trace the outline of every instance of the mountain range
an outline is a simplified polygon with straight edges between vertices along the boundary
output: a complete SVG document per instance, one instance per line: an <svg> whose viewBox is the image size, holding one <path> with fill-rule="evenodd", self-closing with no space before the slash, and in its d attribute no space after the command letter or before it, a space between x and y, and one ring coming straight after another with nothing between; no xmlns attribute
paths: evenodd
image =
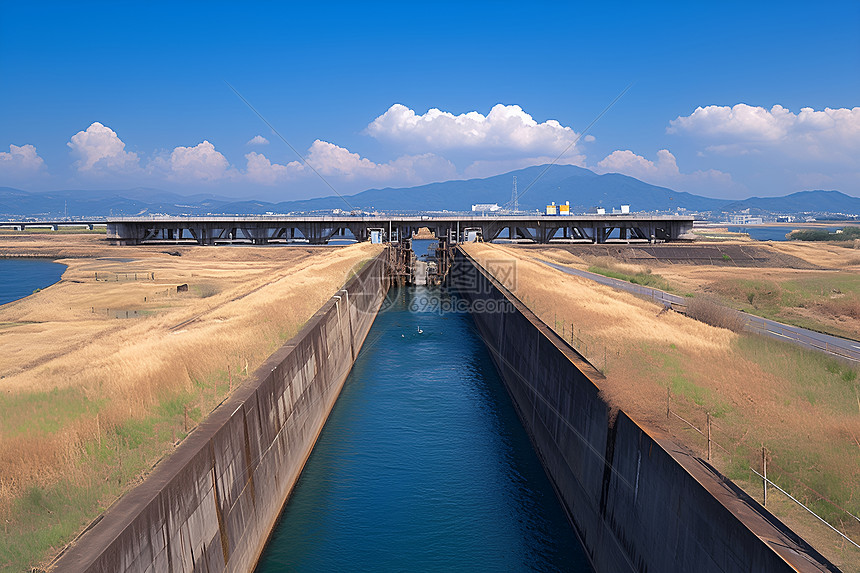
<svg viewBox="0 0 860 573"><path fill-rule="evenodd" d="M587 169L570 165L530 167L487 178L449 181L404 188L371 189L352 195L277 202L238 200L227 197L202 194L188 196L155 189L139 188L127 190L67 190L48 192L31 192L0 186L0 217L86 217L159 214L176 215L291 213L340 210L374 210L394 212L469 211L473 204L511 205L513 178L517 177L519 209L528 211L542 210L550 203L570 203L572 212L593 212L601 206L609 212L623 204L630 205L631 211L658 212L677 212L680 208L690 212L719 214L739 212L749 209L749 213L805 213L860 214L860 199L837 191L803 191L781 197L751 198L740 201L705 197L649 184L631 177L614 173L599 175Z"/></svg>

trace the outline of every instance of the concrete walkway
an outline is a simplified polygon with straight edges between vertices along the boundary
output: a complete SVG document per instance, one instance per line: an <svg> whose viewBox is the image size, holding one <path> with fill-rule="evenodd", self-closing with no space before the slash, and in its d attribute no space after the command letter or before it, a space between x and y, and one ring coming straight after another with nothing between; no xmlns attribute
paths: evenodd
<svg viewBox="0 0 860 573"><path fill-rule="evenodd" d="M860 342L817 332L759 317L735 310L744 319L746 331L786 341L805 348L821 351L829 355L849 361L856 365L860 363ZM540 259L534 259L557 270L618 289L649 297L666 305L687 306L687 299L658 289L630 283L626 281L572 268Z"/></svg>

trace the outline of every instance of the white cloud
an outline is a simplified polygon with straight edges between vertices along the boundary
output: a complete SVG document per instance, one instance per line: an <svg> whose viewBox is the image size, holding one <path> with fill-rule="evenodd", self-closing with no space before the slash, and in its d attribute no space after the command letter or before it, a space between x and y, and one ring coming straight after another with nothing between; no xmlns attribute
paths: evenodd
<svg viewBox="0 0 860 573"><path fill-rule="evenodd" d="M317 171L324 176L330 175L351 178L363 176L379 176L380 170L385 168L370 160L348 150L331 143L319 140L315 140L311 146L306 157L307 162Z"/></svg>
<svg viewBox="0 0 860 573"><path fill-rule="evenodd" d="M411 148L423 151L450 150L478 150L482 159L489 155L519 155L526 153L531 156L546 155L556 156L570 146L579 136L571 127L562 126L556 119L539 123L518 105L495 105L486 116L476 111L457 115L434 108L421 115L401 104L395 104L369 124L366 131L375 138L407 145Z"/></svg>
<svg viewBox="0 0 860 573"><path fill-rule="evenodd" d="M415 184L448 180L457 177L457 170L454 164L444 157L431 153L425 153L417 155L403 155L388 163L394 171L397 177L408 183Z"/></svg>
<svg viewBox="0 0 860 573"><path fill-rule="evenodd" d="M446 179L456 176L456 168L447 160L434 154L404 155L386 163L377 163L347 149L325 141L317 140L309 148L306 159L315 171L327 179L350 182L365 182L369 184L384 182L390 184L413 184ZM247 162L245 176L253 182L270 185L298 178L317 177L303 161L292 161L285 165L273 163L263 154L252 152L245 155Z"/></svg>
<svg viewBox="0 0 860 573"><path fill-rule="evenodd" d="M245 144L248 145L268 145L269 141L264 137L260 135L256 135Z"/></svg>
<svg viewBox="0 0 860 573"><path fill-rule="evenodd" d="M311 146L306 158L308 163L324 176L334 176L349 179L363 178L378 181L413 183L442 180L456 174L456 168L448 160L431 153L415 155L404 155L386 163L376 163L344 148L328 142L317 140Z"/></svg>
<svg viewBox="0 0 860 573"><path fill-rule="evenodd" d="M290 173L298 171L296 161L288 165L273 164L267 157L262 154L254 152L251 152L245 155L247 161L247 165L245 175L253 182L268 185L272 185L285 180Z"/></svg>
<svg viewBox="0 0 860 573"><path fill-rule="evenodd" d="M227 179L235 178L238 173L229 163L225 156L216 150L213 144L206 140L193 147L177 147L167 156L158 157L151 162L149 166L151 172L164 174L169 180L189 182L210 182Z"/></svg>
<svg viewBox="0 0 860 573"><path fill-rule="evenodd" d="M676 176L679 172L675 158L668 150L658 150L656 163L636 154L629 150L616 150L596 165L604 172L614 172L626 174L636 178L659 176Z"/></svg>
<svg viewBox="0 0 860 573"><path fill-rule="evenodd" d="M10 152L0 152L0 174L15 176L33 174L38 172L44 167L44 160L38 155L34 146L30 144L26 144L22 146L18 146L10 144Z"/></svg>
<svg viewBox="0 0 860 573"><path fill-rule="evenodd" d="M801 159L834 161L857 165L860 148L860 107L817 110L810 108L803 108L796 114L780 105L775 105L769 110L761 107L738 104L734 106L715 106L699 107L690 116L681 116L671 121L667 131L671 133L686 133L715 142L705 149L711 153L727 155L741 155L766 151L771 151Z"/></svg>
<svg viewBox="0 0 860 573"><path fill-rule="evenodd" d="M689 173L683 173L679 170L675 156L667 148L657 151L656 161L649 160L628 150L616 150L598 163L596 171L603 173L621 173L653 184L671 186L684 190L706 191L729 190L736 186L732 179L730 174L712 169L704 171L700 170Z"/></svg>
<svg viewBox="0 0 860 573"><path fill-rule="evenodd" d="M78 159L74 164L79 171L92 173L136 171L139 167L139 159L136 153L125 151L125 144L112 129L98 122L94 122L84 131L78 131L67 144Z"/></svg>

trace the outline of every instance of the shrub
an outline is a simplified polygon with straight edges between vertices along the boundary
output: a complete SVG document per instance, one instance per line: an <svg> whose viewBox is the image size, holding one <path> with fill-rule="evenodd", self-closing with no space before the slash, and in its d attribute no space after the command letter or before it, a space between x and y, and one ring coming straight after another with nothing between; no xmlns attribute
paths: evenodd
<svg viewBox="0 0 860 573"><path fill-rule="evenodd" d="M860 227L852 226L847 226L843 228L841 233L831 233L825 229L803 230L795 230L788 234L788 238L792 240L811 241L853 241L860 238Z"/></svg>
<svg viewBox="0 0 860 573"><path fill-rule="evenodd" d="M746 323L746 319L742 313L726 307L707 297L698 296L689 301L687 308L687 316L695 319L710 325L731 330L735 332L743 332Z"/></svg>

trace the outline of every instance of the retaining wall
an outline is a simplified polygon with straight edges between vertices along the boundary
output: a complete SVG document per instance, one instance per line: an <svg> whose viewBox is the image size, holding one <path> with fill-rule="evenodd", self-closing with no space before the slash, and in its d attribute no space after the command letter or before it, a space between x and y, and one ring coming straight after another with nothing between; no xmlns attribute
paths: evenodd
<svg viewBox="0 0 860 573"><path fill-rule="evenodd" d="M116 503L56 560L51 570L66 572L113 572L251 571L338 395L387 291L383 254L367 264L338 294L321 308L294 338L281 347L256 373L184 440L172 455L159 464L147 480Z"/></svg>
<svg viewBox="0 0 860 573"><path fill-rule="evenodd" d="M766 572L801 570L821 571L837 569L753 500L734 487L706 463L664 439L656 439L622 411L614 413L599 394L599 382L604 377L461 249L456 250L450 285L471 303L472 315L498 369L521 419L563 506L598 572L645 571Z"/></svg>

